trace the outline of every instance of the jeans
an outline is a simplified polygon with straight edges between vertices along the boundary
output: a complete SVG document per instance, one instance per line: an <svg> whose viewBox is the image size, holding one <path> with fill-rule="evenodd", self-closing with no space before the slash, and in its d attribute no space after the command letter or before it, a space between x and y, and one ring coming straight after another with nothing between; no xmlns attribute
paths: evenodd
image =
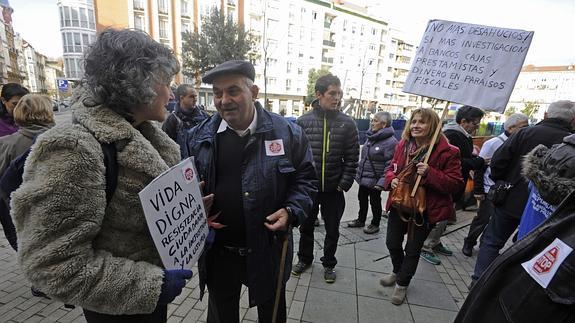
<svg viewBox="0 0 575 323"><path fill-rule="evenodd" d="M466 245L475 246L481 233L484 231L488 223L494 212L495 207L492 201L488 199L481 200L477 214L473 219L470 225L468 234L464 241Z"/></svg>
<svg viewBox="0 0 575 323"><path fill-rule="evenodd" d="M228 252L221 252L221 250L213 249L207 255L207 266L208 308L207 323L228 323L240 322L239 311L239 307L242 284L246 284L247 280L246 265L246 257ZM264 303L257 305L258 317L258 322L272 322L273 310L275 300L274 296ZM280 296L277 315L276 322L286 322L286 314L285 283L280 292ZM274 281L274 291L276 285Z"/></svg>
<svg viewBox="0 0 575 323"><path fill-rule="evenodd" d="M495 259L499 255L499 251L502 249L509 238L518 227L520 219L510 215L501 209L496 207L492 216L480 240L480 247L472 279L477 280Z"/></svg>
<svg viewBox="0 0 575 323"><path fill-rule="evenodd" d="M421 251L423 244L431 229L431 227L426 218L422 226L417 226L414 224L409 224L401 220L395 209L391 208L388 218L387 228L386 245L389 251L393 267L393 271L397 276L397 284L401 286L408 286L417 269ZM405 248L402 246L405 234L408 232L408 228L413 230L411 238L408 238Z"/></svg>
<svg viewBox="0 0 575 323"><path fill-rule="evenodd" d="M324 267L334 268L337 263L335 255L339 237L339 229L340 223L345 207L345 202L344 193L339 191L334 192L319 192L317 196L310 214L300 226L300 239L298 257L300 261L307 264L311 264L313 260L314 236L314 223L318 215L320 207L323 220L324 220L326 233L324 243L324 255L321 260Z"/></svg>
<svg viewBox="0 0 575 323"><path fill-rule="evenodd" d="M365 223L367 218L368 208L368 199L371 206L372 212L373 217L372 218L371 224L378 227L382 216L382 208L381 191L377 189L371 188L364 186L360 186L358 192L359 207L358 218L359 222Z"/></svg>

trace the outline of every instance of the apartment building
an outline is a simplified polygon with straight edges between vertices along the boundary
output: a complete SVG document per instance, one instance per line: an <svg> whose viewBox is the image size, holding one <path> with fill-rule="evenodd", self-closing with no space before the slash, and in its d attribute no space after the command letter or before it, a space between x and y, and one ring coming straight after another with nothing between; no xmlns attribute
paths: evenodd
<svg viewBox="0 0 575 323"><path fill-rule="evenodd" d="M12 16L13 10L10 6L8 0L1 0L0 4L2 11L2 15L0 15L0 34L1 42L0 49L3 57L0 60L0 67L2 83L13 82L18 83L22 83L24 76L18 63L19 52L14 39L17 38L12 26Z"/></svg>
<svg viewBox="0 0 575 323"><path fill-rule="evenodd" d="M512 109L519 110L524 108L526 102L532 102L538 105L536 113L532 116L534 119L541 120L543 115L550 103L559 100L570 100L575 101L575 65L554 66L540 66L528 65L523 67L519 75L507 107Z"/></svg>
<svg viewBox="0 0 575 323"><path fill-rule="evenodd" d="M79 80L83 74L83 56L84 52L95 39L96 33L96 22L94 12L94 5L93 0L58 0L58 4L60 19L60 29L62 36L63 49L64 69L65 77L70 80L75 81ZM107 1L114 4L116 1Z"/></svg>
<svg viewBox="0 0 575 323"><path fill-rule="evenodd" d="M24 62L24 69L26 73L26 77L24 80L23 85L29 89L31 93L48 93L46 85L45 67L47 58L43 55L35 51L35 50L29 43L22 39L22 45L23 53L22 57Z"/></svg>

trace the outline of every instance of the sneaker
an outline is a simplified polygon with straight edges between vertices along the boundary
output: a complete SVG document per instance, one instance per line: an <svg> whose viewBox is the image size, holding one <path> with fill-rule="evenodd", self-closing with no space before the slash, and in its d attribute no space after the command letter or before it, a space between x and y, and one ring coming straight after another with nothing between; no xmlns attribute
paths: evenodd
<svg viewBox="0 0 575 323"><path fill-rule="evenodd" d="M465 256L470 257L472 256L473 250L473 245L469 243L465 242L464 243L462 248L462 252Z"/></svg>
<svg viewBox="0 0 575 323"><path fill-rule="evenodd" d="M439 244L434 247L433 246L433 251L446 256L452 256L453 254L453 252L445 247L445 246L441 244L443 243L439 243Z"/></svg>
<svg viewBox="0 0 575 323"><path fill-rule="evenodd" d="M292 269L292 275L298 277L304 272L311 266L311 263L307 264L301 261L299 261Z"/></svg>
<svg viewBox="0 0 575 323"><path fill-rule="evenodd" d="M441 262L439 258L432 252L430 252L422 250L420 256L422 258L426 261L434 265L439 265Z"/></svg>
<svg viewBox="0 0 575 323"><path fill-rule="evenodd" d="M406 296L407 286L404 286L396 285L393 292L391 299L391 303L395 305L401 305L404 301Z"/></svg>
<svg viewBox="0 0 575 323"><path fill-rule="evenodd" d="M316 217L314 224L315 227L319 227L320 223L319 219L317 218Z"/></svg>
<svg viewBox="0 0 575 323"><path fill-rule="evenodd" d="M325 267L324 270L324 279L326 283L330 283L330 284L335 282L337 276L335 272L333 267Z"/></svg>
<svg viewBox="0 0 575 323"><path fill-rule="evenodd" d="M357 219L352 221L347 224L348 227L353 228L364 227L366 223L358 221Z"/></svg>
<svg viewBox="0 0 575 323"><path fill-rule="evenodd" d="M386 275L380 279L380 285L387 287L394 285L396 282L397 277L395 273L393 273Z"/></svg>
<svg viewBox="0 0 575 323"><path fill-rule="evenodd" d="M364 233L369 234L374 234L379 232L380 230L379 226L376 226L371 224L367 226L369 227L364 228Z"/></svg>

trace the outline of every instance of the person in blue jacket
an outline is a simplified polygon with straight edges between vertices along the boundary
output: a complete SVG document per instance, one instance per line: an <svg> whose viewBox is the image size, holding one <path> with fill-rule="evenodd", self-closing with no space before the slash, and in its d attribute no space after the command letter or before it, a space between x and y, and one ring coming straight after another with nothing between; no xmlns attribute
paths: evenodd
<svg viewBox="0 0 575 323"><path fill-rule="evenodd" d="M250 307L257 306L259 322L271 322L277 283L279 277L282 242L288 238L289 246L285 263L276 322L286 322L285 285L290 273L293 248L291 227L296 227L302 223L311 209L317 186L310 145L302 129L297 125L276 114L268 112L256 101L259 89L254 83L255 71L251 62L233 60L222 63L204 75L201 81L213 85L214 103L218 112L186 133L186 145L183 156L194 156L199 178L205 182L205 194L215 193L212 214L218 214L215 239L212 247L206 251L199 263L200 282L202 294L206 283L209 293L207 322L239 322L239 302L242 284L248 286Z"/></svg>

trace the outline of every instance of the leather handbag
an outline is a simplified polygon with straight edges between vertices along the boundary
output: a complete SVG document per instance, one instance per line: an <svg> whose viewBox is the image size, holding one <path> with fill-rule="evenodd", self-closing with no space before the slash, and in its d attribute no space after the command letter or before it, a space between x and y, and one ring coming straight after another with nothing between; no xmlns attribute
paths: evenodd
<svg viewBox="0 0 575 323"><path fill-rule="evenodd" d="M414 162L410 162L398 175L398 184L396 188L391 191L391 205L397 210L401 217L405 220L415 219L423 214L426 208L425 189L422 185L418 186L415 196L411 198L411 194L417 177L416 166Z"/></svg>

